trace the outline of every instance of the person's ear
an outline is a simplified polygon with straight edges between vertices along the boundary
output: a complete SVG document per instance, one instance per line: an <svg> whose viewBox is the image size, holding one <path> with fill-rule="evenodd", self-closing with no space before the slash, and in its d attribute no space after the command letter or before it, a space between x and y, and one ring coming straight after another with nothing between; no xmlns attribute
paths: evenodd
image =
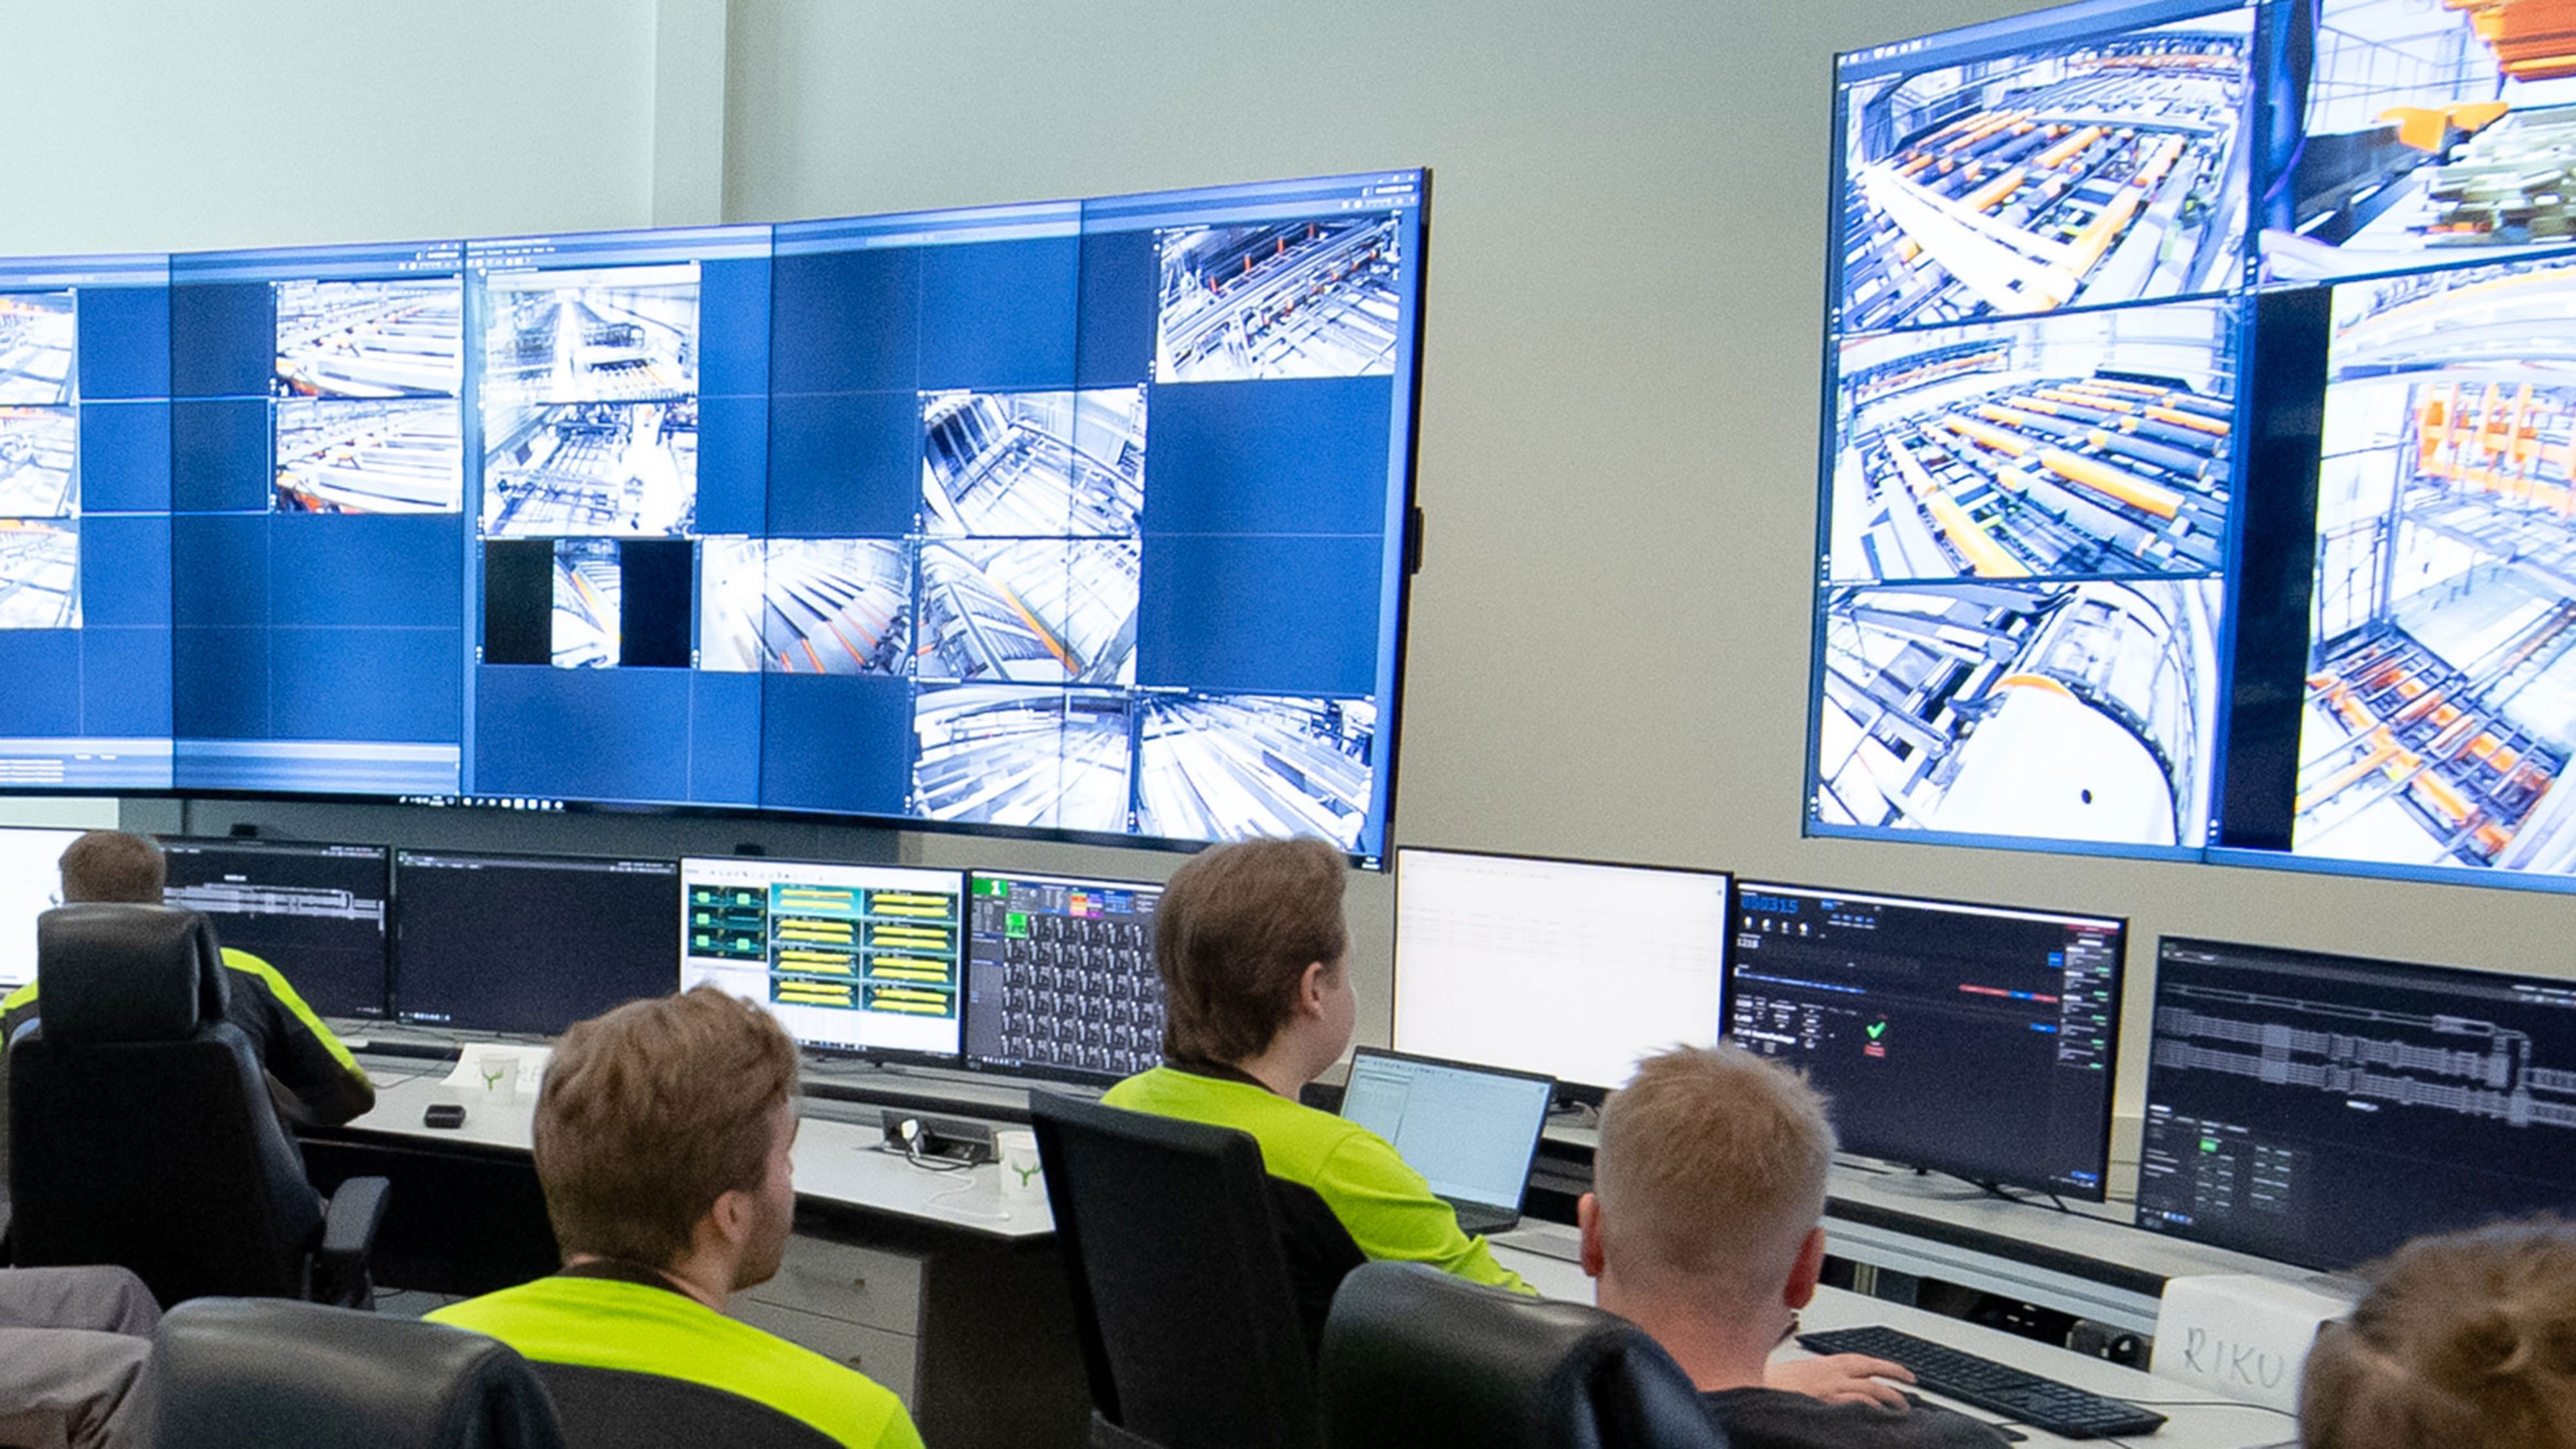
<svg viewBox="0 0 2576 1449"><path fill-rule="evenodd" d="M1826 1232L1820 1225L1810 1230L1802 1242L1788 1282L1785 1286L1783 1301L1792 1310L1802 1309L1812 1301L1816 1292L1826 1254Z"/></svg>
<svg viewBox="0 0 2576 1449"><path fill-rule="evenodd" d="M756 1204L752 1193L739 1189L731 1189L720 1194L710 1209L710 1221L717 1238L730 1247L738 1248L749 1241L757 1218Z"/></svg>
<svg viewBox="0 0 2576 1449"><path fill-rule="evenodd" d="M1579 1262L1587 1276L1596 1279L1602 1276L1605 1264L1601 1234L1598 1198L1594 1192L1584 1192L1578 1200Z"/></svg>
<svg viewBox="0 0 2576 1449"><path fill-rule="evenodd" d="M1332 968L1329 963L1317 962L1309 965L1301 976L1298 997L1298 1008L1302 1015L1321 1016Z"/></svg>

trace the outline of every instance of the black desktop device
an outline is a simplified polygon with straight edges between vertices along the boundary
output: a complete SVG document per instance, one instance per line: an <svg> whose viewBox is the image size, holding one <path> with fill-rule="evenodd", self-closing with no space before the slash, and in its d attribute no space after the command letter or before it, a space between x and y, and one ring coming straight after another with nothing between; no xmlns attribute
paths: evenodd
<svg viewBox="0 0 2576 1449"><path fill-rule="evenodd" d="M2105 1195L2125 920L1739 880L1736 886L1726 1032L1740 1046L1803 1070L1826 1097L1843 1149L1996 1187L2015 1186L2099 1202Z"/></svg>
<svg viewBox="0 0 2576 1449"><path fill-rule="evenodd" d="M671 945L679 930L679 871L675 861L402 849L395 853L394 1005L402 1022L450 1028L550 1035L630 1000L668 994L676 984Z"/></svg>
<svg viewBox="0 0 2576 1449"><path fill-rule="evenodd" d="M1163 987L1154 963L1155 911L1163 890L1159 884L979 870L969 882L969 949L965 1060L970 1067L1075 1080L1113 1081L1159 1064L1163 1045Z"/></svg>
<svg viewBox="0 0 2576 1449"><path fill-rule="evenodd" d="M2576 1212L2576 984L2170 936L2161 940L2136 1219L2139 1227L2318 1269L2345 1269L2388 1252L2413 1237L2537 1211Z"/></svg>
<svg viewBox="0 0 2576 1449"><path fill-rule="evenodd" d="M382 1019L388 1012L389 849L383 845L272 841L230 838L163 837L161 841L168 870L164 904L205 912L223 945L255 955L276 967L307 1005L324 1017Z"/></svg>

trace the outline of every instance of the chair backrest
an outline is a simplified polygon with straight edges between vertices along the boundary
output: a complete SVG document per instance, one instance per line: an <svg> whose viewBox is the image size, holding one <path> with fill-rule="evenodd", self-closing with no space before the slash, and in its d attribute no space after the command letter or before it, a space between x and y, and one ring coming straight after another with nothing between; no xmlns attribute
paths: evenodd
<svg viewBox="0 0 2576 1449"><path fill-rule="evenodd" d="M1318 1442L1312 1374L1275 1225L1259 1146L1245 1133L1034 1092L1030 1106L1056 1229L1067 1260L1095 1407L1110 1423L1167 1449L1313 1449Z"/></svg>
<svg viewBox="0 0 2576 1449"><path fill-rule="evenodd" d="M483 1449L559 1449L561 1442L544 1388L523 1358L497 1340L442 1325L276 1299L197 1298L169 1312L155 1335L150 1444L172 1449Z"/></svg>
<svg viewBox="0 0 2576 1449"><path fill-rule="evenodd" d="M1348 1275L1335 1301L1325 1336L1318 1388L1325 1441L1337 1449L1724 1449L1727 1437L1710 1418L1689 1378L1649 1336L1628 1321L1587 1305L1537 1300L1463 1280L1419 1263L1375 1262Z"/></svg>
<svg viewBox="0 0 2576 1449"><path fill-rule="evenodd" d="M84 904L45 912L38 923L39 1018L7 1048L12 1236L19 1265L120 1264L140 1274L165 1306L199 1295L303 1296L307 1257L320 1232L323 1206L279 1120L248 1038L223 1018L227 974L204 916L157 906Z"/></svg>
<svg viewBox="0 0 2576 1449"><path fill-rule="evenodd" d="M651 1374L540 1361L533 1365L554 1402L565 1449L656 1449L656 1445L679 1449L719 1446L723 1449L836 1449L839 1440L765 1403L720 1389Z"/></svg>

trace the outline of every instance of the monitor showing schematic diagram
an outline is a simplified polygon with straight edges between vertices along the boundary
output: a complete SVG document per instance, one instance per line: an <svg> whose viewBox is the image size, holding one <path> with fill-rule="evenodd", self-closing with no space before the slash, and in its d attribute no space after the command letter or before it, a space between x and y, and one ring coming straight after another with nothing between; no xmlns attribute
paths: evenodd
<svg viewBox="0 0 2576 1449"><path fill-rule="evenodd" d="M207 913L223 946L256 955L276 968L315 1012L326 1017L383 1018L388 1010L389 849L385 846L222 838L165 837L161 840L168 871L163 903Z"/></svg>
<svg viewBox="0 0 2576 1449"><path fill-rule="evenodd" d="M968 1066L1109 1082L1160 1064L1163 1054L1163 987L1155 965L1155 912L1162 893L1160 884L1048 876L1019 872L975 871L969 879L969 953L965 1052Z"/></svg>
<svg viewBox="0 0 2576 1449"><path fill-rule="evenodd" d="M1849 892L1807 886L1738 883L1727 999L1727 1035L1738 1045L1801 1070L1826 1095L1843 1149L1995 1186L2017 1186L2100 1202L2105 1194L2126 922L2114 918Z"/></svg>
<svg viewBox="0 0 2576 1449"><path fill-rule="evenodd" d="M2136 1218L2139 1227L2305 1266L2341 1270L2375 1258L2413 1237L2531 1212L2576 1210L2576 984L2168 936L2161 943Z"/></svg>
<svg viewBox="0 0 2576 1449"><path fill-rule="evenodd" d="M681 861L683 905L679 962L680 989L708 982L772 1010L802 1046L828 1051L953 1060L960 1050L963 880L959 872L878 865L779 861L761 857L713 857Z"/></svg>

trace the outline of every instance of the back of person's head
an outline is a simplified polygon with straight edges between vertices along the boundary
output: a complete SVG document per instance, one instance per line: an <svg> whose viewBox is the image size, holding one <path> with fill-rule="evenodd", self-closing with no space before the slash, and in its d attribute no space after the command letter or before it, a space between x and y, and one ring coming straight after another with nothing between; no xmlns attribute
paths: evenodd
<svg viewBox="0 0 2576 1449"><path fill-rule="evenodd" d="M1714 1295L1775 1296L1792 1273L1805 1239L1821 1220L1835 1141L1822 1098L1803 1078L1729 1044L1714 1048L1680 1047L1642 1061L1627 1085L1611 1095L1602 1110L1593 1177L1606 1270L1632 1286L1690 1288Z"/></svg>
<svg viewBox="0 0 2576 1449"><path fill-rule="evenodd" d="M1187 862L1172 876L1156 910L1156 964L1166 992L1166 1054L1178 1061L1237 1062L1262 1052L1294 1014L1301 980L1312 963L1339 970L1349 943L1342 907L1347 862L1338 850L1318 838L1250 840L1211 847Z"/></svg>
<svg viewBox="0 0 2576 1449"><path fill-rule="evenodd" d="M2350 1317L2322 1329L2309 1356L2301 1391L2301 1433L2307 1449L2509 1449L2565 1449L2576 1444L2576 1224L2543 1218L2418 1239L2365 1272L2371 1286Z"/></svg>
<svg viewBox="0 0 2576 1449"><path fill-rule="evenodd" d="M574 1025L560 1040L547 1067L534 1119L534 1160L560 1249L668 1268L692 1250L694 1227L726 1191L756 1190L764 1177L774 1129L772 1114L795 1094L799 1062L794 1042L768 1011L703 984L680 995L637 1001Z"/></svg>
<svg viewBox="0 0 2576 1449"><path fill-rule="evenodd" d="M117 830L96 830L76 838L59 860L63 902L162 904L167 864L158 845L146 837Z"/></svg>

